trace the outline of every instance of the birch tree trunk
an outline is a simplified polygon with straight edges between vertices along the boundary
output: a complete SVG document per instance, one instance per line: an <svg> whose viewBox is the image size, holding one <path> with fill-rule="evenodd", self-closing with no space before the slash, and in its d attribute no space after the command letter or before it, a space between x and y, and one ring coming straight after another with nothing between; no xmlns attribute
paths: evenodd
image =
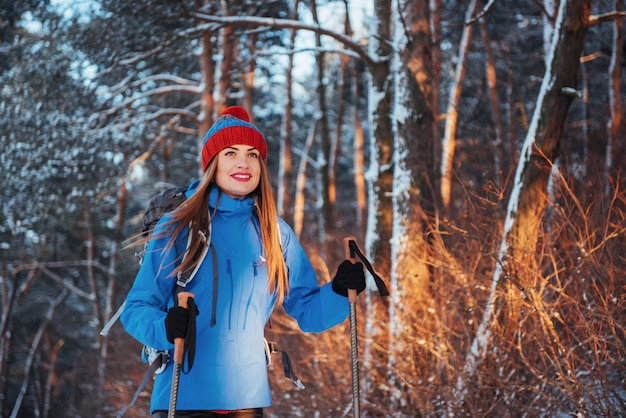
<svg viewBox="0 0 626 418"><path fill-rule="evenodd" d="M370 74L368 90L368 115L371 128L370 147L369 175L366 180L368 189L367 226L365 237L365 246L372 263L382 277L389 277L391 266L391 248L393 213L392 201L393 181L393 143L392 120L393 91L390 63L387 59L393 53L392 40L392 27L391 0L374 0L374 18L370 32L377 35L370 37L369 56L378 57L377 64L370 64ZM378 330L382 315L386 316L386 312L376 301L370 286L365 293L365 302L368 308L364 326L368 330ZM384 348L374 352L368 344L364 351L363 360L364 368L379 372L374 367L379 366L383 375L387 375L388 353ZM368 386L369 378L361 383L366 394L375 388Z"/></svg>
<svg viewBox="0 0 626 418"><path fill-rule="evenodd" d="M440 189L442 204L444 209L449 207L451 196L451 188L454 156L456 144L456 132L458 117L458 110L466 67L466 59L473 32L473 24L471 21L473 15L478 8L478 2L475 0L471 0L468 6L465 18L466 23L463 30L460 43L454 79L450 91L450 95L447 102L445 130L442 140L441 175L441 182Z"/></svg>
<svg viewBox="0 0 626 418"><path fill-rule="evenodd" d="M396 88L396 129L394 165L394 230L393 243L398 245L392 253L392 258L397 258L395 275L400 280L411 280L400 286L415 299L426 298L430 273L429 269L430 259L426 237L428 227L427 212L433 213L436 209L436 196L432 193L435 182L434 140L435 106L433 99L431 41L429 20L430 14L428 1L418 0L399 3L395 44L402 52L399 57ZM412 229L409 240L405 230L410 224Z"/></svg>
<svg viewBox="0 0 626 418"><path fill-rule="evenodd" d="M316 88L318 104L320 114L318 134L320 142L320 146L317 158L320 172L317 191L318 195L318 232L318 237L321 244L320 248L323 259L329 252L325 249L329 246L334 246L335 242L327 236L328 232L333 229L333 211L329 195L330 191L329 182L329 167L331 144L328 122L328 116L327 95L325 79L326 70L325 69L325 53L322 49L321 33L315 32L315 43L317 51L316 56L317 84ZM310 3L314 25L320 26L316 2L314 1Z"/></svg>
<svg viewBox="0 0 626 418"><path fill-rule="evenodd" d="M373 177L368 183L368 215L366 241L366 247L371 255L373 264L379 268L383 274L389 272L391 257L390 245L392 236L392 205L391 196L393 189L393 149L392 116L393 89L389 78L391 73L388 61L383 61L380 65L370 67L369 106L369 115L372 134L370 144L370 171ZM378 34L370 39L370 55L381 58L388 57L392 54L391 39L391 0L376 0L374 4L374 14L376 18L371 33Z"/></svg>
<svg viewBox="0 0 626 418"><path fill-rule="evenodd" d="M286 106L281 126L279 163L277 183L277 209L278 215L284 218L288 221L293 218L293 210L291 204L291 172L293 163L292 160L291 141L292 129L292 113L294 104L293 95L293 79L294 57L294 53L289 53L287 67L285 72ZM297 29L291 29L289 41L287 45L288 49L293 51L297 34ZM298 9L300 1L296 0L291 12L290 18L294 20L298 20Z"/></svg>
<svg viewBox="0 0 626 418"><path fill-rule="evenodd" d="M337 119L335 133L331 146L330 153L330 159L328 168L329 176L328 192L329 196L329 203L333 211L335 209L337 196L337 162L341 147L342 138L343 122L345 111L345 99L346 84L349 73L349 56L343 53L340 58L341 65L338 83L338 89L337 96L338 100L337 107ZM346 1L344 1L345 10L344 33L346 36L351 37L352 33L347 5Z"/></svg>
<svg viewBox="0 0 626 418"><path fill-rule="evenodd" d="M559 8L545 73L529 129L522 149L508 206L504 229L489 296L483 317L466 358L464 369L457 382L457 403L450 412L457 410L462 404L477 365L485 355L493 332L493 319L499 319L504 326L505 336L513 332L520 312L516 307L516 299L523 297L523 288L532 288L540 278L536 276L535 250L542 218L547 205L547 188L553 163L558 157L568 112L576 87L580 59L587 31L591 9L591 0L563 0ZM504 292L506 299L499 296L500 292Z"/></svg>
<svg viewBox="0 0 626 418"><path fill-rule="evenodd" d="M611 192L611 179L616 182L617 178L614 167L617 162L622 162L620 148L623 144L618 143L620 136L619 134L622 128L622 109L621 102L622 98L620 92L624 42L624 24L623 19L615 19L613 22L613 38L611 59L609 67L609 76L608 89L610 117L607 128L608 134L608 138L605 167L606 165L606 191L608 196ZM614 0L615 11L619 13L624 11L624 4L623 0Z"/></svg>
<svg viewBox="0 0 626 418"><path fill-rule="evenodd" d="M305 201L305 189L307 178L307 167L310 161L313 161L310 156L311 149L313 145L317 131L319 120L317 117L310 125L309 130L304 149L303 149L296 177L296 184L294 200L294 232L299 240L303 230Z"/></svg>
<svg viewBox="0 0 626 418"><path fill-rule="evenodd" d="M407 350L411 345L404 334L416 307L425 312L432 300L429 296L428 286L432 273L429 266L433 265L428 239L429 219L426 213L435 211L437 198L433 194L435 181L434 142L434 112L432 76L432 37L430 31L430 13L428 0L398 1L398 9L394 11L394 47L401 53L395 56L393 65L395 77L395 102L394 111L395 115L393 209L394 216L392 246L391 300L388 306L389 336L389 356L387 365L391 386L398 388L400 394L407 389L402 381L393 373L395 360L412 357ZM389 396L394 400L393 392Z"/></svg>

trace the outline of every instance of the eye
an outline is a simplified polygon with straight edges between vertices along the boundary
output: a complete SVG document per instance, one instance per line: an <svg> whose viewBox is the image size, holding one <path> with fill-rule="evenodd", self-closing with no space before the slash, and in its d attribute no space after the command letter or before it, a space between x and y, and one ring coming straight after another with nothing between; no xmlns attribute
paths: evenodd
<svg viewBox="0 0 626 418"><path fill-rule="evenodd" d="M258 152L250 152L249 155L249 157L256 159L258 159L260 156Z"/></svg>

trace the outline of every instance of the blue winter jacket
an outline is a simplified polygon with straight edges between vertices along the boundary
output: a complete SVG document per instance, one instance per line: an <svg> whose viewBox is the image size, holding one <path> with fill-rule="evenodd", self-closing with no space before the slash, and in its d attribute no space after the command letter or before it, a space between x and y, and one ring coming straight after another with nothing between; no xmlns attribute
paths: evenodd
<svg viewBox="0 0 626 418"><path fill-rule="evenodd" d="M269 292L267 272L257 218L254 212L252 199L233 199L221 193L217 210L212 219L211 241L216 250L218 278L215 326L210 326L213 315L214 269L211 252L205 257L196 276L186 288L193 293L198 307L196 357L191 372L180 374L177 410L231 410L268 406L272 404L263 342L264 328L275 305L276 296ZM145 257L127 299L121 320L128 333L145 345L158 349L168 349L173 354L173 344L167 341L165 325L166 312L174 303L175 278L171 274L178 256L185 249L186 231L183 238L171 251L164 251L168 237L153 240L149 243ZM290 227L279 218L282 250L289 276L289 291L282 305L289 315L296 319L302 331L321 332L343 322L349 313L349 304L346 298L333 292L330 283L320 286L309 260ZM168 410L171 388L173 361L169 361L165 371L157 375L153 387L151 410ZM218 200L218 190L214 187L210 193L211 215ZM193 194L198 184L197 180L189 186L187 197Z"/></svg>

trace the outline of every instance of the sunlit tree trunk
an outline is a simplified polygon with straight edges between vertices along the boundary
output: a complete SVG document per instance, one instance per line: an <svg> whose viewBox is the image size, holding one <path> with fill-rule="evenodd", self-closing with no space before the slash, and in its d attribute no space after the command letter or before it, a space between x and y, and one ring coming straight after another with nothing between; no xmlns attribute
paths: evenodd
<svg viewBox="0 0 626 418"><path fill-rule="evenodd" d="M553 163L558 157L568 112L576 89L580 58L583 48L591 11L591 0L563 0L559 9L550 51L550 56L537 101L537 105L522 149L508 206L503 235L492 281L492 286L483 317L466 359L465 369L457 383L457 407L463 403L465 391L475 371L476 365L485 355L493 330L494 319L500 320L506 335L513 335L520 312L517 305L524 296L524 289L532 289L540 278L536 276L535 252L541 223L547 204L547 187L550 177ZM505 298L498 296L502 291Z"/></svg>
<svg viewBox="0 0 626 418"><path fill-rule="evenodd" d="M389 303L389 357L388 370L394 370L393 360L411 357L406 331L407 320L414 312L416 305L420 311L426 312L431 302L428 289L431 278L432 252L429 248L429 217L425 214L436 209L436 197L433 192L435 183L434 138L435 105L433 101L430 13L428 0L398 1L398 10L394 10L394 46L401 53L394 58L395 89L394 124L395 137L394 142L393 231L392 248L391 299ZM402 392L407 389L395 373L390 372L390 383Z"/></svg>
<svg viewBox="0 0 626 418"><path fill-rule="evenodd" d="M401 52L397 66L396 101L394 113L399 116L395 119L394 192L394 231L393 242L398 244L391 256L399 258L395 262L396 272L392 275L403 281L402 286L398 285L400 296L410 293L412 299L420 301L427 299L427 290L430 273L426 234L428 227L426 212L433 213L436 209L436 197L433 193L435 184L434 139L434 118L433 87L431 83L432 59L430 54L432 50L429 20L430 13L428 1L418 0L414 1L400 2L396 24L395 44ZM409 225L415 230L424 231L421 235L406 236L406 230Z"/></svg>
<svg viewBox="0 0 626 418"><path fill-rule="evenodd" d="M234 34L234 25L227 25L222 28L220 38L221 56L220 71L218 80L217 99L218 108L217 109L217 115L221 114L227 107L232 104L229 100L232 86L232 71L237 51L238 38ZM224 15L230 15L234 13L228 9L228 2L223 2L223 11Z"/></svg>
<svg viewBox="0 0 626 418"><path fill-rule="evenodd" d="M256 61L257 48L256 45L258 38L258 33L251 33L249 42L247 43L249 52L248 51L249 61L247 67L247 71L242 75L243 95L241 100L241 104L248 112L253 123L254 121L254 111L253 106L255 102L254 92Z"/></svg>
<svg viewBox="0 0 626 418"><path fill-rule="evenodd" d="M453 165L456 143L456 132L458 117L458 111L461 95L463 82L466 70L466 60L473 32L473 24L470 22L479 5L477 0L470 0L465 18L466 23L462 32L454 78L450 90L450 94L447 101L447 106L445 115L446 119L444 134L442 140L441 175L440 191L441 195L442 205L444 209L450 205L453 170Z"/></svg>
<svg viewBox="0 0 626 418"><path fill-rule="evenodd" d="M340 73L338 78L337 105L337 120L335 130L335 134L331 143L330 158L328 169L329 175L329 203L332 210L336 209L337 189L337 162L341 148L343 125L346 103L346 85L349 74L349 59L348 55L342 54L340 58L341 62ZM344 1L345 10L344 29L344 34L349 37L353 36L350 24L349 14L347 8L348 6L346 1ZM330 225L331 230L335 229L336 225Z"/></svg>
<svg viewBox="0 0 626 418"><path fill-rule="evenodd" d="M502 165L504 153L503 126L497 87L496 66L491 45L491 40L489 35L484 17L480 17L479 22L480 30L486 55L486 77L488 88L489 101L491 108L494 127L493 150L493 159L494 165L493 170L495 187L500 191L503 185L502 173L503 169Z"/></svg>
<svg viewBox="0 0 626 418"><path fill-rule="evenodd" d="M437 121L440 116L440 96L442 64L443 62L441 47L432 48L432 84L434 87L432 90L432 102L434 106L433 111ZM431 41L432 45L440 45L442 38L442 0L429 0L430 18L430 25ZM439 132L438 125L435 123L433 134L434 138L439 138ZM435 156L440 155L440 146L436 145Z"/></svg>
<svg viewBox="0 0 626 418"><path fill-rule="evenodd" d="M214 96L215 86L215 72L216 64L213 57L213 42L211 33L206 33L201 37L199 60L200 66L202 91L200 91L200 110L198 120L198 166L200 172L200 159L202 143L204 136L208 131L214 122L215 106L215 100Z"/></svg>
<svg viewBox="0 0 626 418"><path fill-rule="evenodd" d="M360 78L358 72L358 65L353 65L353 95L355 104L353 121L354 131L354 174L355 192L357 205L356 214L356 220L355 224L361 227L357 234L355 234L360 241L364 240L367 226L365 222L367 214L367 198L365 178L364 144L365 142L363 128L359 111L358 101L361 95L360 82Z"/></svg>
<svg viewBox="0 0 626 418"><path fill-rule="evenodd" d="M370 144L371 148L369 165L372 173L372 180L368 182L368 229L366 237L368 251L370 252L376 265L388 272L390 263L390 244L392 236L392 209L391 194L393 190L393 154L392 109L393 91L389 78L391 73L388 61L382 64L370 69L369 104L369 114L372 134ZM391 0L376 0L374 5L375 25L372 31L380 36L370 38L370 56L389 57L392 52L391 41Z"/></svg>
<svg viewBox="0 0 626 418"><path fill-rule="evenodd" d="M372 175L367 178L368 196L367 229L365 239L366 252L382 277L389 278L391 270L391 247L393 216L392 194L393 190L393 136L392 119L393 91L390 63L387 59L393 53L392 40L392 27L391 0L374 0L374 13L375 19L372 24L371 32L378 35L370 38L369 54L374 57L379 57L380 63L369 68L370 74L368 92L369 105L368 114L371 131L369 157L369 170ZM379 388L368 385L371 379L380 372L383 376L387 374L388 354L384 349L373 350L367 345L363 357L364 368L369 368L370 379L363 380L364 394ZM365 293L365 303L368 308L365 320L365 328L372 331L369 337L376 338L373 334L381 331L380 324L387 314L370 287Z"/></svg>
<svg viewBox="0 0 626 418"><path fill-rule="evenodd" d="M564 1L558 12L558 19L553 39L549 62L528 133L519 159L514 187L509 202L508 219L507 223L510 227L503 238L508 241L512 272L510 284L515 294L510 296L514 300L522 296L518 290L533 286L534 257L541 221L547 204L546 193L552 165L558 158L568 112L573 99L577 97L577 83L580 57L583 49L590 12L590 1ZM512 307L512 314L516 310Z"/></svg>
<svg viewBox="0 0 626 418"><path fill-rule="evenodd" d="M319 119L315 119L311 123L304 148L300 160L296 177L296 184L294 202L294 232L299 239L303 231L304 221L305 199L305 188L307 180L307 167L310 161L314 161L310 155L316 135L319 122Z"/></svg>

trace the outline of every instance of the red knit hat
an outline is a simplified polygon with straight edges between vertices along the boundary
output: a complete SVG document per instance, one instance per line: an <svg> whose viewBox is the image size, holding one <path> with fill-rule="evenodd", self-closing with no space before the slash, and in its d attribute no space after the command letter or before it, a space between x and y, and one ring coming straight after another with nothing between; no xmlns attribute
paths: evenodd
<svg viewBox="0 0 626 418"><path fill-rule="evenodd" d="M265 139L263 135L250 121L249 115L243 107L237 106L231 106L226 109L205 136L203 143L202 154L202 169L204 172L215 155L228 146L236 144L242 144L254 147L258 150L262 158L265 160L267 151Z"/></svg>

